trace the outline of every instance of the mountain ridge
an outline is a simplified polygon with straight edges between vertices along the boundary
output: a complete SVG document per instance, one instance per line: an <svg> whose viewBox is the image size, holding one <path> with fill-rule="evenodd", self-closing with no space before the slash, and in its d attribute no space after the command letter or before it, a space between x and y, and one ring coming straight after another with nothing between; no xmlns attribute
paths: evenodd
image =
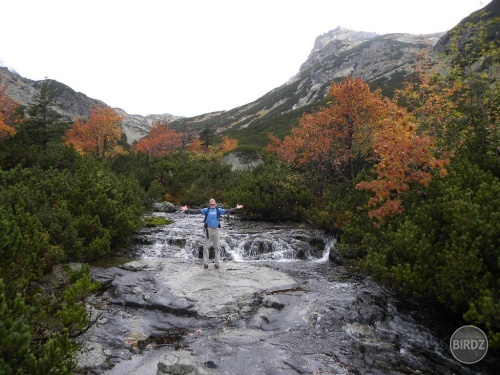
<svg viewBox="0 0 500 375"><path fill-rule="evenodd" d="M361 77L374 88L401 85L409 70L415 64L415 57L434 47L443 33L419 35L407 34L392 34L380 35L375 33L355 31L340 27L317 37L313 48L308 58L301 66L299 72L284 84L270 91L254 101L227 111L215 112L194 117L177 119L170 124L176 130L182 130L187 127L198 129L207 126L217 129L221 133L230 132L232 136L237 131L261 124L273 117L293 112L320 102L325 99L330 83L349 75ZM383 93L389 96L394 89L390 88Z"/></svg>
<svg viewBox="0 0 500 375"><path fill-rule="evenodd" d="M300 108L321 99L326 95L327 87L332 80L350 74L359 75L370 80L371 76L361 68L374 65L375 60L379 65L382 57L367 53L368 61L356 61L355 67L350 60L338 65L342 55L354 50L368 41L378 38L382 41L389 40L405 40L410 46L403 55L407 56L410 52L418 52L425 46L434 45L438 39L434 33L432 37L407 34L394 34L380 35L374 32L356 31L339 26L317 37L307 60L301 65L299 72L282 85L268 92L253 102L244 104L231 110L217 111L190 117L176 116L168 113L143 115L130 114L120 108L114 108L124 119L121 125L129 144L147 135L155 121L166 117L174 130L182 130L188 127L198 130L205 126L214 126L218 132L247 127L256 120L270 114L282 113ZM106 105L106 103L76 91L63 83L53 80L33 81L7 69L0 67L0 78L6 78L8 85L7 93L21 105L27 106L31 105L43 82L49 82L49 96L58 112L72 120L78 117L88 117L92 105ZM376 47L381 52L387 50L378 43ZM370 49L361 48L366 53Z"/></svg>
<svg viewBox="0 0 500 375"><path fill-rule="evenodd" d="M394 89L400 87L414 64L416 56L428 52L432 64L442 63L440 54L446 53L451 31L420 35L397 33L381 35L373 32L355 31L339 26L316 37L310 54L297 73L286 82L263 95L254 101L228 110L211 112L191 117L176 116L168 113L145 115L129 114L121 108L114 108L124 119L121 125L129 144L146 136L156 120L167 118L172 129L182 131L189 129L198 131L205 127L211 127L221 134L225 133L233 135L239 132L250 132L255 128L276 128L271 120L281 116L291 115L291 121L296 121L301 112L319 105L325 100L328 88L332 81L338 81L349 75L360 77L369 84L372 89L381 88L384 95L391 96ZM63 83L53 80L34 81L23 77L5 67L0 67L0 82L7 82L7 94L20 104L26 106L32 104L43 83L49 85L48 95L54 104L54 109L72 121L78 117L88 117L92 105L106 105L101 101L78 92ZM498 15L498 6L491 2L484 9L490 12L491 17ZM478 22L478 10L461 21L472 20Z"/></svg>
<svg viewBox="0 0 500 375"><path fill-rule="evenodd" d="M426 47L433 46L444 33L427 35L395 34L380 35L374 32L356 31L339 26L317 37L308 58L301 66L298 73L280 86L266 93L254 101L229 110L211 112L191 117L176 116L168 113L143 115L130 114L120 108L114 108L124 119L121 125L129 144L147 135L155 120L166 117L174 130L183 130L188 127L198 130L205 126L215 127L218 132L248 127L257 120L276 114L280 114L298 109L323 98L331 81L350 74L360 76L368 82L374 78L374 72L380 75L379 69L388 75L397 73L397 66L407 66L412 62L415 53L420 53ZM28 106L32 103L43 82L48 82L50 87L49 96L58 112L72 120L78 117L88 117L92 105L106 105L106 103L76 91L63 83L53 80L34 81L11 72L6 68L0 68L0 78L7 75L8 88L7 93L21 105ZM387 67L383 54L391 53L398 56L393 62L392 66ZM404 52L400 53L405 43Z"/></svg>

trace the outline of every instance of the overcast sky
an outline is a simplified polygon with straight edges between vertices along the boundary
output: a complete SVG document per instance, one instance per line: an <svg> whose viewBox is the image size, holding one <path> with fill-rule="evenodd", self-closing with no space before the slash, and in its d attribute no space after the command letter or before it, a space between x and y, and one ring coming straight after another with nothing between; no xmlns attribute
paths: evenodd
<svg viewBox="0 0 500 375"><path fill-rule="evenodd" d="M2 0L0 28L0 64L16 71L25 78L40 80L46 77L62 82L75 90L132 114L144 115L166 113L181 116L192 116L219 110L228 110L251 102L284 83L299 71L313 47L316 37L340 26L358 31L421 34L448 31L472 12L485 6L491 0L424 0L414 1L392 0L239 0Z"/></svg>

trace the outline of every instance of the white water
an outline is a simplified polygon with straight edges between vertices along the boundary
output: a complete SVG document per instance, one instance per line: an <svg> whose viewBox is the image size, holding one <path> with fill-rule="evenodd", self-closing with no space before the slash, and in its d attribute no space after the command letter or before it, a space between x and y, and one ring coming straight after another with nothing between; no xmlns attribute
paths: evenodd
<svg viewBox="0 0 500 375"><path fill-rule="evenodd" d="M207 330L192 339L187 338L191 350L202 358L216 361L227 369L237 368L244 372L225 372L245 375L313 373L394 374L490 374L485 368L463 366L451 357L448 344L435 328L444 323L435 321L422 305L399 303L396 296L367 277L350 272L348 267L338 266L328 260L330 250L335 247L335 240L322 232L296 224L282 224L248 222L225 218L221 231L221 239L223 262L245 262L262 264L289 274L300 284L300 288L289 292L263 296L270 304L262 304L256 314L227 327L224 334L218 328L211 333ZM136 247L136 258L171 258L201 265L200 252L204 242L201 215L190 215L182 213L158 214L175 221L171 224L145 231ZM269 365L268 371L253 371L250 366L241 367L242 359L256 366ZM302 372L289 369L279 371L274 367L277 363L289 365L294 368L307 368ZM284 305L282 310L272 308L272 302ZM224 266L217 272L222 272L230 267ZM450 334L457 328L449 326Z"/></svg>

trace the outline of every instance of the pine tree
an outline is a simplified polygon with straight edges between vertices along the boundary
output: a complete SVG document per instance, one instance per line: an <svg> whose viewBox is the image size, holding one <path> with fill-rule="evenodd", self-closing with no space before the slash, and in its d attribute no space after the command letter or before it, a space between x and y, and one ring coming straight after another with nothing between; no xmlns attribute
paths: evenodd
<svg viewBox="0 0 500 375"><path fill-rule="evenodd" d="M205 126L201 132L200 131L199 137L202 142L202 145L207 151L209 147L210 146L214 145L215 141L215 131L211 128L209 126Z"/></svg>
<svg viewBox="0 0 500 375"><path fill-rule="evenodd" d="M45 80L42 84L39 95L37 96L33 105L28 108L26 121L20 127L20 133L25 146L35 145L46 151L49 142L60 139L67 127L67 123L61 115L53 109L53 103L49 94L51 85L53 81Z"/></svg>

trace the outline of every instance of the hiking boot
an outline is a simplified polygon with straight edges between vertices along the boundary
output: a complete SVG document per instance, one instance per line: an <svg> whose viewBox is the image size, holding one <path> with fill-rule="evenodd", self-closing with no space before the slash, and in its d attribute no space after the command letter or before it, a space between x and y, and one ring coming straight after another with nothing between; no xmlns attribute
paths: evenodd
<svg viewBox="0 0 500 375"><path fill-rule="evenodd" d="M215 268L219 269L217 268L219 268L219 264L217 262L215 265Z"/></svg>
<svg viewBox="0 0 500 375"><path fill-rule="evenodd" d="M208 268L208 264L205 263L204 266L204 268Z"/></svg>

